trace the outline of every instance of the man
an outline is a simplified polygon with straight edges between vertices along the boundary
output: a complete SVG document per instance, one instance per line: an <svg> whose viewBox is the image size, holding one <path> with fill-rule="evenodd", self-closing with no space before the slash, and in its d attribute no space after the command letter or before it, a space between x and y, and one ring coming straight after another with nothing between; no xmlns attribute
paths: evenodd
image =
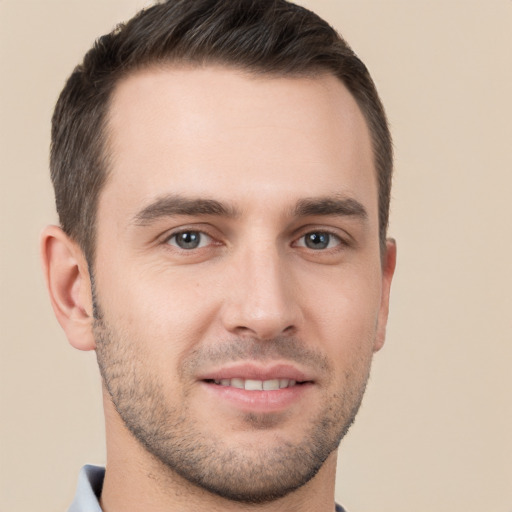
<svg viewBox="0 0 512 512"><path fill-rule="evenodd" d="M383 346L396 250L393 241L386 239L392 164L391 143L384 112L366 68L333 30L313 13L282 0L170 0L139 13L134 19L98 40L69 79L57 103L53 119L51 169L61 227L49 226L42 236L42 256L51 299L57 318L74 348L96 351L103 383L107 439L107 468L84 467L71 511L195 511L199 510L334 511L334 488L337 448L357 413L367 381L373 353Z"/></svg>

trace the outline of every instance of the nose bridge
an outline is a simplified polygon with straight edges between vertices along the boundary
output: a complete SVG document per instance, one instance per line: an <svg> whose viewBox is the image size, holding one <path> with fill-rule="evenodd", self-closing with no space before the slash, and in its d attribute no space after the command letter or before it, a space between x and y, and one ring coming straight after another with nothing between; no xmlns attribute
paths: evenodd
<svg viewBox="0 0 512 512"><path fill-rule="evenodd" d="M224 319L226 328L239 334L248 334L265 340L286 333L291 333L296 330L300 321L300 310L294 288L292 270L285 260L285 256L276 243L269 241L261 241L256 247L252 244L248 244L244 249L239 251L234 268L235 274L232 293L228 294L230 298L226 306Z"/></svg>

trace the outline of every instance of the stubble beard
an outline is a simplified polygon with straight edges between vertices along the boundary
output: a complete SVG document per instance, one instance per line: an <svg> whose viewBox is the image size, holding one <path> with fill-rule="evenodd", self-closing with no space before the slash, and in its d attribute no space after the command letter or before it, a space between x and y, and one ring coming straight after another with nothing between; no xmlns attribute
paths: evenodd
<svg viewBox="0 0 512 512"><path fill-rule="evenodd" d="M135 347L143 346L116 331L105 320L96 302L94 327L97 359L104 384L119 415L136 440L167 469L203 490L229 500L250 504L262 504L282 498L310 481L318 472L328 457L338 446L352 424L360 406L369 375L371 356L346 373L344 388L325 396L321 410L310 423L299 442L293 443L286 439L277 437L271 446L258 449L254 444L232 447L226 441L226 437L214 436L191 414L186 391L181 394L181 401L175 400L176 405L172 405L142 354L137 354ZM332 378L332 368L325 357L309 350L296 338L276 338L275 342L266 340L264 344L255 340L237 340L222 344L220 350L193 352L183 366L183 372L190 372L205 360L247 358L271 361L279 356L297 362L312 361ZM256 431L271 430L278 417L261 414L246 414L243 418L246 428Z"/></svg>

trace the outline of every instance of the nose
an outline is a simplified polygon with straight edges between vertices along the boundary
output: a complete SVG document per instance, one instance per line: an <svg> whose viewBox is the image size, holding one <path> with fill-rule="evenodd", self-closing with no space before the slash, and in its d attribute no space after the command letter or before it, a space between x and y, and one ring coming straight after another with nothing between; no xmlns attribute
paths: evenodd
<svg viewBox="0 0 512 512"><path fill-rule="evenodd" d="M225 329L238 336L249 336L262 340L266 340L285 335L292 335L296 333L302 322L302 313L299 302L299 292L294 282L293 270L276 248L256 250L249 250L241 254L233 267L232 280L226 293L221 315Z"/></svg>

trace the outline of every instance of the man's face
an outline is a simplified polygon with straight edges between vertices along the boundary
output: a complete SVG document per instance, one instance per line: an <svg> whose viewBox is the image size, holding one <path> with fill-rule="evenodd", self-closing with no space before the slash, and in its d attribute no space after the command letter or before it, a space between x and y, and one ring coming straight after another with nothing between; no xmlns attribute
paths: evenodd
<svg viewBox="0 0 512 512"><path fill-rule="evenodd" d="M97 249L94 270L96 303L100 317L94 322L98 358L107 389L121 418L142 445L174 472L207 490L232 499L261 502L284 495L310 480L336 448L357 412L368 376L372 354L383 342L391 268L381 266L378 235L377 188L369 133L360 110L341 82L329 75L313 78L281 78L247 75L230 69L210 67L148 70L129 77L117 87L110 112L109 127L112 172L101 194L97 220Z"/></svg>

